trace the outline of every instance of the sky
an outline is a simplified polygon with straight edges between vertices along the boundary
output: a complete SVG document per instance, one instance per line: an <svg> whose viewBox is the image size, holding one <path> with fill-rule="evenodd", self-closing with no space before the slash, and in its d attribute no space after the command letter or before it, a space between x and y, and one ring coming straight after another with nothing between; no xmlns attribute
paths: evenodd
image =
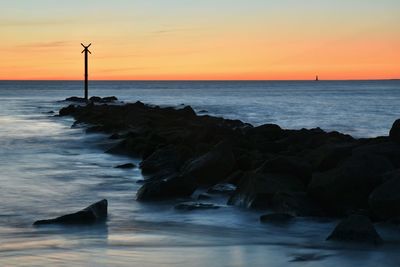
<svg viewBox="0 0 400 267"><path fill-rule="evenodd" d="M83 59L81 43L92 43L89 61L90 79L103 80L302 80L314 79L317 74L322 79L385 79L400 78L400 0L205 0L70 0L66 1L44 0L0 0L0 80L78 80L83 78Z"/></svg>

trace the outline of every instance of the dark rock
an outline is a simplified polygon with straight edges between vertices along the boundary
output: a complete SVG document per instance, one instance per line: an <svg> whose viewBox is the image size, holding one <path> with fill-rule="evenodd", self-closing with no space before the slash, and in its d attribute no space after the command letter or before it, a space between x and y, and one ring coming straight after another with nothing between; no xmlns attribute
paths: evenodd
<svg viewBox="0 0 400 267"><path fill-rule="evenodd" d="M271 207L275 212L289 214L296 216L305 217L311 216L315 217L324 215L322 208L312 199L304 192L279 192L273 195L271 202Z"/></svg>
<svg viewBox="0 0 400 267"><path fill-rule="evenodd" d="M237 172L233 172L231 175L230 174L226 180L226 183L231 184L237 186L239 184L245 173L246 172L240 171L235 171Z"/></svg>
<svg viewBox="0 0 400 267"><path fill-rule="evenodd" d="M120 139L123 137L120 135L121 134L116 133L112 134L110 137L109 135L109 139L114 140Z"/></svg>
<svg viewBox="0 0 400 267"><path fill-rule="evenodd" d="M381 238L375 229L372 223L368 217L360 215L352 215L338 224L332 233L327 239L328 240L365 243L373 244L377 245L383 242Z"/></svg>
<svg viewBox="0 0 400 267"><path fill-rule="evenodd" d="M390 138L393 142L400 143L400 119L398 120L396 120L393 124L389 134Z"/></svg>
<svg viewBox="0 0 400 267"><path fill-rule="evenodd" d="M189 148L182 146L176 146L170 145L157 150L140 163L140 167L144 175L150 175L150 177L160 176L164 176L166 174L173 174L177 173L183 164L191 157L192 153Z"/></svg>
<svg viewBox="0 0 400 267"><path fill-rule="evenodd" d="M72 105L67 106L69 107L65 107L60 110L59 113L60 116L67 116L71 115L75 113L77 109L76 106Z"/></svg>
<svg viewBox="0 0 400 267"><path fill-rule="evenodd" d="M222 184L218 184L212 187L207 190L207 193L212 194L231 194L236 190L236 186L232 184L226 183L220 183Z"/></svg>
<svg viewBox="0 0 400 267"><path fill-rule="evenodd" d="M212 195L211 195L207 193L202 193L198 195L197 199L200 200L208 200L212 198Z"/></svg>
<svg viewBox="0 0 400 267"><path fill-rule="evenodd" d="M356 210L362 208L368 207L368 197L374 188L380 184L381 180L379 176L388 171L393 169L393 166L389 160L381 156L372 154L353 155L344 161L337 168L321 173L314 173L312 180L308 187L310 195L318 201L325 207L335 213L341 214L345 214L350 210Z"/></svg>
<svg viewBox="0 0 400 267"><path fill-rule="evenodd" d="M329 143L309 152L307 157L310 161L312 165L313 170L321 172L326 171L332 169L336 167L345 159L352 155L352 150L356 145L353 143Z"/></svg>
<svg viewBox="0 0 400 267"><path fill-rule="evenodd" d="M75 213L62 216L54 219L44 220L35 221L34 225L57 224L92 224L98 222L104 221L107 217L108 201L105 199L93 204L82 210Z"/></svg>
<svg viewBox="0 0 400 267"><path fill-rule="evenodd" d="M311 166L306 162L302 161L300 158L280 156L266 161L263 166L257 171L263 173L273 173L288 174L297 177L306 183L307 183L311 180L312 174Z"/></svg>
<svg viewBox="0 0 400 267"><path fill-rule="evenodd" d="M82 103L86 102L86 99L84 98L79 97L75 96L71 96L73 97L66 98L65 101L73 102L77 102Z"/></svg>
<svg viewBox="0 0 400 267"><path fill-rule="evenodd" d="M196 115L196 114L192 107L190 106L185 106L184 108L179 110L184 116L191 117L195 117Z"/></svg>
<svg viewBox="0 0 400 267"><path fill-rule="evenodd" d="M189 202L184 202L184 203L177 204L174 208L177 210L182 210L186 211L199 210L218 209L221 207L219 206L214 204L208 203Z"/></svg>
<svg viewBox="0 0 400 267"><path fill-rule="evenodd" d="M257 138L255 139L257 139L276 140L281 138L284 137L284 130L282 130L280 126L273 124L265 124L260 126L252 128L248 131L248 135L250 135Z"/></svg>
<svg viewBox="0 0 400 267"><path fill-rule="evenodd" d="M291 175L285 174L279 174L269 173L265 174L261 173L250 172L245 174L232 197L228 201L228 205L235 205L247 208L263 209L270 208L272 204L272 199L277 192L304 192L305 188L303 183L297 178Z"/></svg>
<svg viewBox="0 0 400 267"><path fill-rule="evenodd" d="M192 195L196 188L196 185L191 181L182 177L176 175L172 175L161 179L153 179L146 181L138 191L137 194L137 201L147 201L169 199L179 197L188 197Z"/></svg>
<svg viewBox="0 0 400 267"><path fill-rule="evenodd" d="M126 163L128 164L124 164L116 166L115 167L115 168L126 169L131 169L136 168L136 165L132 163Z"/></svg>
<svg viewBox="0 0 400 267"><path fill-rule="evenodd" d="M234 167L235 161L231 148L230 144L226 142L222 142L217 145L209 152L187 163L183 168L182 172L182 176L192 179L199 185L214 185L226 179Z"/></svg>
<svg viewBox="0 0 400 267"><path fill-rule="evenodd" d="M89 100L92 102L101 102L102 98L97 96L92 96L92 98L91 96Z"/></svg>
<svg viewBox="0 0 400 267"><path fill-rule="evenodd" d="M259 220L263 223L279 224L291 222L295 217L293 215L285 213L273 213L271 214L262 215Z"/></svg>
<svg viewBox="0 0 400 267"><path fill-rule="evenodd" d="M389 219L397 217L400 217L400 175L387 181L381 185L374 189L374 190L369 197L369 205L373 212L382 219Z"/></svg>

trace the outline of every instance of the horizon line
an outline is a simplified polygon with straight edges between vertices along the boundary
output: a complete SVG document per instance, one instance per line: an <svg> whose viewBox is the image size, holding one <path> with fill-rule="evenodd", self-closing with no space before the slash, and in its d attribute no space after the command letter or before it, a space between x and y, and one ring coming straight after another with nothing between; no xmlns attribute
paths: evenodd
<svg viewBox="0 0 400 267"><path fill-rule="evenodd" d="M254 81L255 82L280 81L284 82L285 81L312 81L316 82L333 81L395 81L400 80L400 78L381 78L359 79L320 79L317 81L314 79L97 79L89 80L89 82L112 81L120 81L143 82L231 82L229 81L235 82L239 82L241 81L246 82L250 82ZM67 81L78 82L82 82L85 80L77 79L0 79L0 81L60 81Z"/></svg>

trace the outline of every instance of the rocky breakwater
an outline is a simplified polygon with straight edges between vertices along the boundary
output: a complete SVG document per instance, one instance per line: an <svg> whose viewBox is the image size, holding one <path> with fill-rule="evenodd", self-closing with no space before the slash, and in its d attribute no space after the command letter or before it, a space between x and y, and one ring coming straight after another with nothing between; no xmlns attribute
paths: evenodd
<svg viewBox="0 0 400 267"><path fill-rule="evenodd" d="M256 127L238 120L231 120L205 115L198 116L190 106L178 108L146 105L140 102L130 104L118 105L96 104L92 103L84 106L71 105L59 111L61 116L72 115L78 122L89 123L98 131L109 133L113 139L120 140L118 144L109 150L110 153L122 153L143 158L140 167L146 179L136 196L139 201L160 200L169 198L190 197L199 188L212 188L220 184L231 184L236 190L227 193L227 204L253 209L264 209L270 212L295 216L339 216L344 217L361 212L373 221L392 220L400 217L399 205L400 179L400 145L399 136L400 122L395 122L390 136L386 137L357 139L338 132L326 132L321 129L284 130L277 125L267 124Z"/></svg>

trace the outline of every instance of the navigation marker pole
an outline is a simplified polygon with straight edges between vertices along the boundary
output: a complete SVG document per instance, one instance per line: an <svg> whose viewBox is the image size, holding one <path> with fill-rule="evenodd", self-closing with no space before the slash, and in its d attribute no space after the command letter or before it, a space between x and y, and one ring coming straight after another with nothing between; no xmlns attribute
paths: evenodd
<svg viewBox="0 0 400 267"><path fill-rule="evenodd" d="M92 54L91 53L88 48L91 46L91 42L89 45L85 46L85 45L81 43L81 44L84 48L85 49L81 52L84 53L85 53L85 99L87 103L88 101L88 53Z"/></svg>

